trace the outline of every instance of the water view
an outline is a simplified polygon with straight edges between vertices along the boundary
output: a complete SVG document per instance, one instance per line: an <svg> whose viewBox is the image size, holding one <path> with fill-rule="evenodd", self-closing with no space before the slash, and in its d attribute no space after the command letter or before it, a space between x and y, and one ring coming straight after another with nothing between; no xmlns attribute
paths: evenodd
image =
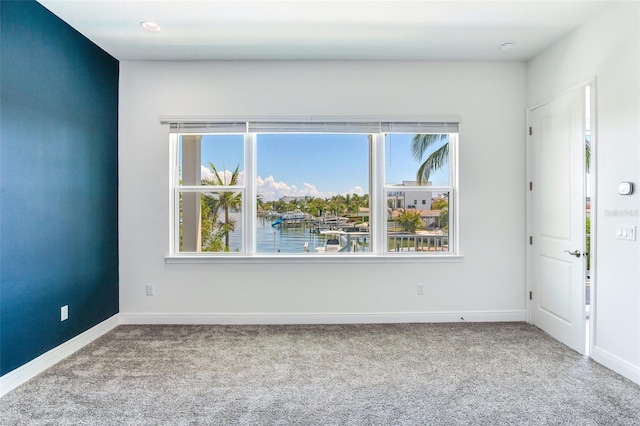
<svg viewBox="0 0 640 426"><path fill-rule="evenodd" d="M302 254L306 252L314 253L320 251L324 251L327 240L336 239L340 236L333 234L318 233L316 227L312 224L302 224L294 226L271 226L274 219L268 218L258 218L256 229L256 252L262 254ZM230 233L230 252L240 251L242 244L242 239L241 232L238 231ZM349 238L350 247L350 251L369 252L369 247L361 244L353 248L356 238ZM339 244L342 249L347 242L344 236L339 238ZM238 223L240 223L240 217L234 217ZM368 242L368 234L366 240Z"/></svg>
<svg viewBox="0 0 640 426"><path fill-rule="evenodd" d="M256 234L256 249L257 253L279 253L298 254L308 252L317 252L316 248L323 250L328 239L333 239L337 236L317 233L314 226L305 225L281 227L282 226L271 226L272 221L268 219L260 218L258 220ZM369 251L368 247L364 247L362 251Z"/></svg>
<svg viewBox="0 0 640 426"><path fill-rule="evenodd" d="M256 238L256 249L257 253L289 253L297 254L305 252L305 242L307 247L311 252L319 245L324 245L324 237L312 232L312 228L304 226L296 227L272 227L269 219L258 219Z"/></svg>
<svg viewBox="0 0 640 426"><path fill-rule="evenodd" d="M180 139L177 185L180 190L180 235L179 252L222 252L258 254L351 253L370 252L370 211L368 183L373 177L369 162L370 155L375 145L368 134L299 133L257 133L255 144L246 146L244 135L184 135ZM450 184L448 162L448 134L386 134L384 142L385 209L378 205L377 221L386 221L384 252L419 252L448 251ZM257 176L249 182L245 181L244 153L248 146L256 158ZM247 228L245 205L247 194L256 193L256 225ZM248 235L255 241L255 250L242 244Z"/></svg>

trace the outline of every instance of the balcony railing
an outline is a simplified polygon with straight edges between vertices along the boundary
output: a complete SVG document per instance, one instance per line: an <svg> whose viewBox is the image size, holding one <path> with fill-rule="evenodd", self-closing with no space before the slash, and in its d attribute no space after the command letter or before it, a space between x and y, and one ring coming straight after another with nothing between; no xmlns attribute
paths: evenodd
<svg viewBox="0 0 640 426"><path fill-rule="evenodd" d="M449 236L442 234L388 234L388 251L403 252L414 251L419 252L423 251L430 252L445 252L449 251Z"/></svg>

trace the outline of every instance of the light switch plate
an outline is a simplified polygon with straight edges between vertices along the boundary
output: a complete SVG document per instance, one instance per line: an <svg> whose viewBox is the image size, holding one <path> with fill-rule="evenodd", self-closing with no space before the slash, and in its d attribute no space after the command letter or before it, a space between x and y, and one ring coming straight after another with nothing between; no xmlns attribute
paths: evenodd
<svg viewBox="0 0 640 426"><path fill-rule="evenodd" d="M636 225L616 225L616 239L635 241L636 239Z"/></svg>

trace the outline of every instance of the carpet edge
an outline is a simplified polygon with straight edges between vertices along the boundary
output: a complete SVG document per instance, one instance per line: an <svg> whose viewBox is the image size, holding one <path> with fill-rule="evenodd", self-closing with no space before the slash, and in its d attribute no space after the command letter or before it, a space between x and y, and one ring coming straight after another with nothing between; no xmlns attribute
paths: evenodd
<svg viewBox="0 0 640 426"><path fill-rule="evenodd" d="M115 315L43 354L18 368L0 377L0 398L28 381L100 337L112 330L120 324L119 313Z"/></svg>

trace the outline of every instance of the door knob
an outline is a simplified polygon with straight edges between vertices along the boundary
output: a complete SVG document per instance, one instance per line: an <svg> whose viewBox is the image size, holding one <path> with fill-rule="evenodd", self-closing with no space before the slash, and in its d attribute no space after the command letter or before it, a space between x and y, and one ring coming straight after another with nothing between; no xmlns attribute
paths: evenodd
<svg viewBox="0 0 640 426"><path fill-rule="evenodd" d="M571 255L575 256L579 258L581 256L581 252L578 250L573 251L565 250L565 252Z"/></svg>

